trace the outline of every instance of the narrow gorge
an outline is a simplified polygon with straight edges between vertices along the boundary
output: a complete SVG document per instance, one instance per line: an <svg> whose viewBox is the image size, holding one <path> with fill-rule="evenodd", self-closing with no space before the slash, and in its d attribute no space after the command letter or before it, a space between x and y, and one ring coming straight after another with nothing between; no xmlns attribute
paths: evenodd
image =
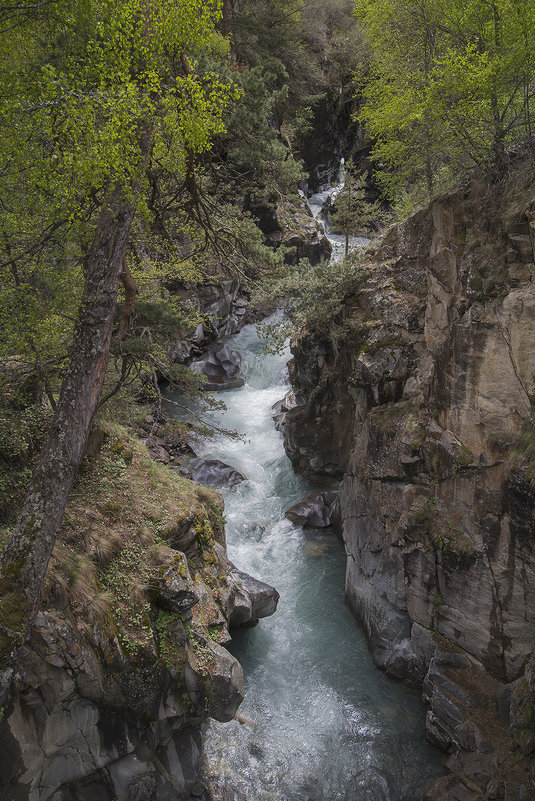
<svg viewBox="0 0 535 801"><path fill-rule="evenodd" d="M254 628L234 632L230 649L245 668L245 697L236 720L228 724L210 723L205 734L204 774L212 799L297 801L359 798L377 801L408 801L418 796L428 779L440 772L440 758L424 740L424 709L416 691L387 679L373 665L363 633L344 604L345 561L342 543L332 527L323 527L329 520L311 522L306 528L285 518L284 510L301 500L315 487L294 473L284 452L281 434L274 429L273 406L287 390L287 349L276 355L265 355L265 344L251 325L228 342L242 354L246 367L246 385L225 392L226 411L217 415L219 424L242 431L245 441L230 441L223 437L203 445L200 458L227 462L246 479L223 491L230 558L238 567L275 586L280 594L277 613Z"/></svg>
<svg viewBox="0 0 535 801"><path fill-rule="evenodd" d="M0 801L535 801L535 2L529 0L16 0L0 8Z"/></svg>
<svg viewBox="0 0 535 801"><path fill-rule="evenodd" d="M532 204L529 193L513 208L491 202L483 212L478 187L443 196L393 229L369 249L345 303L337 335L309 332L293 343L292 381L296 404L286 414L284 429L286 451L299 472L319 480L339 480L344 539L347 553L346 598L366 630L375 663L392 676L421 683L428 708L426 729L429 740L451 754L447 764L453 775L439 780L426 799L531 798L535 742L532 663L534 639L533 489L529 446L535 353Z"/></svg>

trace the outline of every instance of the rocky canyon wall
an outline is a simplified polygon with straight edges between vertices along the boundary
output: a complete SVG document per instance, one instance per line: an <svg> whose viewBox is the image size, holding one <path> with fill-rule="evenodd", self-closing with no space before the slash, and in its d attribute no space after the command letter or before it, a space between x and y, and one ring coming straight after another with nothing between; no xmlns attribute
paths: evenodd
<svg viewBox="0 0 535 801"><path fill-rule="evenodd" d="M428 798L517 799L533 797L535 742L534 683L531 665L535 635L535 496L529 447L535 391L535 307L533 205L528 198L505 211L505 203L488 202L473 190L444 196L390 231L367 252L364 274L345 299L343 317L337 334L309 333L293 344L292 379L297 405L286 414L284 429L287 452L298 469L316 478L339 477L344 537L347 553L347 600L366 630L375 662L394 677L421 681L428 704L427 731L431 740L450 753L451 773L430 790Z"/></svg>
<svg viewBox="0 0 535 801"><path fill-rule="evenodd" d="M243 674L240 664L225 648L231 626L254 625L259 618L274 613L279 595L273 588L234 569L226 557L221 498L214 491L184 479L179 472L152 460L145 446L125 430L115 425L103 432L101 449L89 460L71 494L64 523L49 568L43 608L18 660L12 691L0 714L0 798L12 801L185 801L196 787L201 758L201 726L208 716L223 721L232 720L243 697Z"/></svg>

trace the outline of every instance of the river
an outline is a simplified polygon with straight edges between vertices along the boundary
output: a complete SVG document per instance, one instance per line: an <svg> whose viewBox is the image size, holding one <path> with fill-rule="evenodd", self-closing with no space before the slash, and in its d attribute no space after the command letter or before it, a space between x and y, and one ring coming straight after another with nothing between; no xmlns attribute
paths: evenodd
<svg viewBox="0 0 535 801"><path fill-rule="evenodd" d="M338 186L333 186L318 193L312 195L307 199L308 205L315 219L320 221L332 246L331 261L340 259L345 254L345 236L340 234L335 234L330 230L329 221L329 215L324 212L327 201L335 198L337 194L343 186L345 172L344 161L342 160L340 167L338 178ZM369 242L369 239L362 237L353 236L349 237L350 250L356 249L363 246Z"/></svg>
<svg viewBox="0 0 535 801"><path fill-rule="evenodd" d="M288 391L286 364L290 354L266 355L254 326L248 326L232 339L232 346L241 352L247 364L247 382L242 388L222 393L228 409L219 415L219 422L246 435L244 443L221 437L207 443L203 457L223 459L248 477L243 483L224 492L229 558L241 569L277 587L281 596L277 613L253 628L234 632L230 649L243 665L247 692L239 713L249 722L209 723L205 738L205 758L209 774L220 775L239 801L412 801L425 781L438 771L438 757L424 739L424 707L417 692L387 678L372 665L363 632L344 604L345 555L341 540L332 531L304 530L285 519L284 510L307 494L312 487L293 471L271 417L271 406Z"/></svg>
<svg viewBox="0 0 535 801"><path fill-rule="evenodd" d="M277 612L254 628L234 631L230 649L244 667L246 694L239 713L245 722L209 723L205 733L204 758L206 775L214 780L220 798L241 801L415 801L426 782L440 771L440 757L424 738L425 709L418 691L389 679L373 666L363 631L344 604L345 555L342 540L331 530L302 529L286 519L283 512L315 488L293 471L272 420L272 405L288 392L287 362L291 353L267 354L254 324L231 338L231 347L240 351L248 369L244 387L222 393L227 409L214 415L218 425L241 432L245 441L232 440L222 436L206 442L202 457L222 459L247 477L244 482L224 492L228 555L238 568L275 586L281 595ZM330 190L309 199L315 217ZM330 235L337 257L342 240ZM353 239L357 246L366 240Z"/></svg>

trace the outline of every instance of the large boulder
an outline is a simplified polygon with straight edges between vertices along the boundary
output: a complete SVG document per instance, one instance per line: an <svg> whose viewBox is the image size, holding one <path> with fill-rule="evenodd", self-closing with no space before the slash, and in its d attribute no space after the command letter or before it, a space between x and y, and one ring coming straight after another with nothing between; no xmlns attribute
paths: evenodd
<svg viewBox="0 0 535 801"><path fill-rule="evenodd" d="M256 625L259 619L275 613L280 595L276 589L270 585L239 570L235 567L229 575L233 585L230 601L231 609L229 620L229 627L250 627Z"/></svg>
<svg viewBox="0 0 535 801"><path fill-rule="evenodd" d="M239 352L230 348L227 344L220 344L211 349L201 358L191 363L190 369L204 374L207 378L205 390L217 390L237 388L245 384L245 377L242 364L242 358Z"/></svg>
<svg viewBox="0 0 535 801"><path fill-rule="evenodd" d="M170 355L173 361L185 363L193 356L199 354L212 342L219 337L229 336L238 332L246 322L250 322L248 298L238 279L213 279L196 286L186 285L180 280L168 280L165 285L175 299L179 300L181 306L193 310L199 322L193 324L184 337L176 342Z"/></svg>
<svg viewBox="0 0 535 801"><path fill-rule="evenodd" d="M311 493L303 500L288 509L285 513L288 518L293 522L304 527L323 528L329 527L338 521L339 515L339 491L337 486L324 491L316 491Z"/></svg>
<svg viewBox="0 0 535 801"><path fill-rule="evenodd" d="M231 466L217 459L199 459L194 462L191 476L194 481L205 485L219 488L235 486L246 479L241 473Z"/></svg>

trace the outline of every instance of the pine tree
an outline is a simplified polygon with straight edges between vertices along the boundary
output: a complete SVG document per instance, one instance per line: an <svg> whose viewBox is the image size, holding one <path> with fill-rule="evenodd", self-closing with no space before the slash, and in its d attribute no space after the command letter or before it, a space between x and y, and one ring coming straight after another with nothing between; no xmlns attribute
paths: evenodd
<svg viewBox="0 0 535 801"><path fill-rule="evenodd" d="M335 198L333 211L330 218L330 227L333 232L342 234L345 238L345 256L349 254L349 240L350 236L366 235L370 230L374 222L378 221L381 216L381 207L377 201L371 202L366 199L366 180L364 175L358 175L353 168L349 167L346 170L344 183L342 188Z"/></svg>

